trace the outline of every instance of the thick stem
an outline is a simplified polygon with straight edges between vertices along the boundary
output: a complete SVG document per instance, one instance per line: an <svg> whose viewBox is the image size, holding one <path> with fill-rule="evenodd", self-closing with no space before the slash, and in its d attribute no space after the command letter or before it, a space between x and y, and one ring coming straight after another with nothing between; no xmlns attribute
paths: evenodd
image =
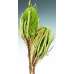
<svg viewBox="0 0 74 74"><path fill-rule="evenodd" d="M30 43L31 45L31 40L29 39L27 39L28 51L29 63L29 70L30 74L35 74L35 65L32 65L31 56L30 58L31 54L30 52L31 48L30 45L31 47Z"/></svg>
<svg viewBox="0 0 74 74"><path fill-rule="evenodd" d="M31 66L30 70L30 74L35 74L35 66Z"/></svg>

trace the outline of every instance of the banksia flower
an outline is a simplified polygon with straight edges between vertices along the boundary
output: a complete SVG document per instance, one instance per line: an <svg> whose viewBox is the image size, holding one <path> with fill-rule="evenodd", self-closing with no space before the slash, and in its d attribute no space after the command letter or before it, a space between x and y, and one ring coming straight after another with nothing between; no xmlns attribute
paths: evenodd
<svg viewBox="0 0 74 74"><path fill-rule="evenodd" d="M31 61L33 66L35 66L40 59L41 59L47 54L49 46L50 46L53 40L53 35L51 31L47 28L45 27L43 27L39 29L38 30L35 37L34 38L33 42L31 46L31 52L30 50L31 54Z"/></svg>
<svg viewBox="0 0 74 74"><path fill-rule="evenodd" d="M32 5L30 1L29 0L29 4L27 8L22 14L20 20L20 30L22 37L27 38L27 39L33 36L34 36L35 33L38 27L39 21L39 17L37 11L37 9Z"/></svg>
<svg viewBox="0 0 74 74"><path fill-rule="evenodd" d="M28 48L28 52L29 64L29 68L30 74L35 74L35 67L38 61L41 59L47 54L49 46L50 46L53 40L53 35L50 29L49 29L45 27L38 28L40 27L38 27L39 23L39 17L37 11L37 9L31 4L31 0L29 2L28 8L22 13L22 14L20 18L20 28L19 26L20 32L21 37L22 35L23 40L26 39L27 44Z"/></svg>
<svg viewBox="0 0 74 74"><path fill-rule="evenodd" d="M38 59L45 57L43 56L47 54L48 50L48 49L50 45L53 40L53 35L51 31L45 27L41 27L43 28L38 29L37 33L34 39L31 47L33 47L32 52L33 57L35 55ZM34 52L34 55L33 54Z"/></svg>

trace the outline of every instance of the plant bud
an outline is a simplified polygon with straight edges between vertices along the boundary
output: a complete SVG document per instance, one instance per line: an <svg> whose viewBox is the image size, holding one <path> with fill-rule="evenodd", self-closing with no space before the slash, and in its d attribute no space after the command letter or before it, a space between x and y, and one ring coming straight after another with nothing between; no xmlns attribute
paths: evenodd
<svg viewBox="0 0 74 74"><path fill-rule="evenodd" d="M35 35L35 33L38 27L39 21L39 17L37 11L37 9L31 5L32 6L27 6L29 7L25 10L20 19L20 32L22 36L22 37L29 38Z"/></svg>
<svg viewBox="0 0 74 74"><path fill-rule="evenodd" d="M53 35L52 32L45 27L43 27L38 30L36 35L33 41L33 43L31 47L31 59L33 64L35 64L37 60L41 59L42 58L47 54L49 46L51 45L53 39Z"/></svg>

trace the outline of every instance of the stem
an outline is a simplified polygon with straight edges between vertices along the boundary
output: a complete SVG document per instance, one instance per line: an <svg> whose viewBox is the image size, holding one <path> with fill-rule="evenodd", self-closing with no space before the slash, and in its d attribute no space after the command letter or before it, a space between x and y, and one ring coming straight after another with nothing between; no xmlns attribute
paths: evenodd
<svg viewBox="0 0 74 74"><path fill-rule="evenodd" d="M31 54L30 52L31 48L30 45L31 47L30 43L31 45L31 39L27 39L28 51L29 63L29 70L30 74L35 74L35 65L32 65L31 56L30 58Z"/></svg>
<svg viewBox="0 0 74 74"><path fill-rule="evenodd" d="M35 66L31 66L30 70L30 74L35 74Z"/></svg>

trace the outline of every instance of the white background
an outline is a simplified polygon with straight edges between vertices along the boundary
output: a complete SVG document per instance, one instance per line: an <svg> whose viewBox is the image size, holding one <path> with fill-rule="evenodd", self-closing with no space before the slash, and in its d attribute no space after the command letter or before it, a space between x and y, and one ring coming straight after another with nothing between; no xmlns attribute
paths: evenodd
<svg viewBox="0 0 74 74"><path fill-rule="evenodd" d="M52 53L48 56L46 57L48 58L46 62L46 58L42 59L44 60L40 62L41 63L37 65L36 74L74 74L74 32L73 34L74 30L74 0L57 0L56 5L56 48L55 53ZM18 19L17 21L18 17L18 1L16 0L0 0L0 74L27 74L29 73L25 73L28 72L27 66L25 69L23 65L24 65L22 61L22 65L21 66L21 62L19 58L21 58L21 60L25 60L24 59L20 57L21 53L19 53L18 36ZM22 50L20 51L24 51L26 50ZM26 60L25 63L27 62ZM24 73L25 70L26 72ZM48 60L48 64L47 62ZM22 68L19 68L20 67Z"/></svg>

